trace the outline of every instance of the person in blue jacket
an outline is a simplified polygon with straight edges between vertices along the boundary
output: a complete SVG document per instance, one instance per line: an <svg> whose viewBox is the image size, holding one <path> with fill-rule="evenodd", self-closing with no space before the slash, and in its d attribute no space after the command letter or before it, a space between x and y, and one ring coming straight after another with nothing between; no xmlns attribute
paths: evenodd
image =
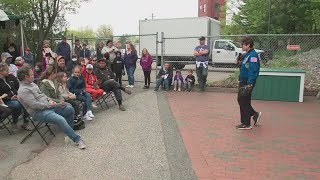
<svg viewBox="0 0 320 180"><path fill-rule="evenodd" d="M240 108L241 124L235 127L238 129L252 129L251 122L251 117L253 117L254 125L257 125L259 121L261 116L261 112L256 112L253 108L251 104L251 95L257 79L259 75L260 65L260 59L257 53L253 48L254 42L251 37L244 37L241 42L242 50L246 52L241 63L239 81L240 81L239 86L238 101Z"/></svg>

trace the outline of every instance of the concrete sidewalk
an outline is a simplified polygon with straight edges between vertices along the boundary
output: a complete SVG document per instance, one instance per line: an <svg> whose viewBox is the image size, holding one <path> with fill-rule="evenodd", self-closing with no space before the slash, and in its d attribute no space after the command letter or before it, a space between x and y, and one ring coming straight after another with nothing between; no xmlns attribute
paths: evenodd
<svg viewBox="0 0 320 180"><path fill-rule="evenodd" d="M97 113L94 121L86 123L86 128L78 132L80 133L87 144L87 150L80 150L72 144L65 143L63 134L58 132L57 136L53 139L48 147L44 146L44 150L38 154L37 152L26 162L19 165L22 162L16 160L15 166L6 178L15 180L24 179L40 180L45 179L153 179L151 180L160 179L196 179L176 125L174 120L170 119L171 113L164 93L154 93L151 89L146 91L142 91L141 86L133 89L134 95L128 97L124 104L128 110L124 112L119 111L115 106L108 110ZM39 143L42 141L35 135L29 139L25 145L15 145L19 148ZM31 148L26 150L20 149L21 152L29 152ZM162 115L158 112L166 112L166 115ZM6 149L0 145L0 149ZM10 158L15 159L14 154Z"/></svg>
<svg viewBox="0 0 320 180"><path fill-rule="evenodd" d="M188 93L183 92L181 93L169 92L167 95L174 117L178 123L179 129L196 174L199 179L207 180L218 179L246 179L261 180L270 179L274 180L281 179L320 179L320 143L319 139L320 135L320 101L312 97L306 97L304 103L277 102L265 101L253 101L253 105L256 110L264 112L259 126L255 126L252 130L238 130L234 127L239 124L239 106L238 108L236 93L222 93L212 92L198 93L194 92Z"/></svg>

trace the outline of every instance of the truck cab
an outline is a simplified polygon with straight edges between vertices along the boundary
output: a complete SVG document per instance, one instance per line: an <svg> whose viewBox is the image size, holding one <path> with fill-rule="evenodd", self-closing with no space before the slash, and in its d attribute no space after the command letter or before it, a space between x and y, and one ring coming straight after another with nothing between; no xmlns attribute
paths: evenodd
<svg viewBox="0 0 320 180"><path fill-rule="evenodd" d="M212 55L211 53L212 60L212 64L234 64L236 63L236 59L239 55L244 53L241 48L239 43L233 41L228 39L217 39L219 40L215 40L212 47ZM260 57L260 54L264 51L260 50L256 49L256 50Z"/></svg>

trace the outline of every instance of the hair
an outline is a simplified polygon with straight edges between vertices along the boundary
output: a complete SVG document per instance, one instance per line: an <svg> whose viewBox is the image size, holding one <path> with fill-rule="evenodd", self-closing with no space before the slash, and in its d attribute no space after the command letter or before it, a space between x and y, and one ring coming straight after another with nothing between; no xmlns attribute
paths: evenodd
<svg viewBox="0 0 320 180"><path fill-rule="evenodd" d="M78 64L80 65L82 61L85 61L85 59L81 57L78 59Z"/></svg>
<svg viewBox="0 0 320 180"><path fill-rule="evenodd" d="M32 70L31 66L28 64L24 64L19 70L18 68L17 74L17 78L21 81L25 80L25 76L29 76L30 74L30 70Z"/></svg>
<svg viewBox="0 0 320 180"><path fill-rule="evenodd" d="M134 45L130 42L128 44L131 48L132 51L136 51L136 49Z"/></svg>
<svg viewBox="0 0 320 180"><path fill-rule="evenodd" d="M74 66L72 70L72 73L74 73L75 69L79 69L81 72L81 68L78 64L77 66Z"/></svg>
<svg viewBox="0 0 320 180"><path fill-rule="evenodd" d="M9 69L8 63L7 65L5 62L1 62L0 65L0 72L4 72L2 71Z"/></svg>
<svg viewBox="0 0 320 180"><path fill-rule="evenodd" d="M179 70L177 70L176 73L180 73L181 75L181 71Z"/></svg>
<svg viewBox="0 0 320 180"><path fill-rule="evenodd" d="M57 82L62 84L62 78L65 77L63 76L67 74L64 72L61 72L57 73L57 74L56 78Z"/></svg>
<svg viewBox="0 0 320 180"><path fill-rule="evenodd" d="M45 70L40 78L40 80L48 79L49 76L53 73L57 73L56 67L51 65L47 67L46 70Z"/></svg>
<svg viewBox="0 0 320 180"><path fill-rule="evenodd" d="M43 43L43 45L48 44L50 44L48 40L44 40Z"/></svg>
<svg viewBox="0 0 320 180"><path fill-rule="evenodd" d="M104 54L104 56L107 60L110 59L110 56L108 52Z"/></svg>
<svg viewBox="0 0 320 180"><path fill-rule="evenodd" d="M103 48L105 45L104 41L100 41L98 44L98 46L99 48L101 44Z"/></svg>
<svg viewBox="0 0 320 180"><path fill-rule="evenodd" d="M110 39L108 40L107 41L107 45L111 42L112 42L114 41Z"/></svg>
<svg viewBox="0 0 320 180"><path fill-rule="evenodd" d="M252 37L246 36L248 37L244 37L241 42L242 46L244 44L245 45L249 45L250 48L253 48L254 42Z"/></svg>
<svg viewBox="0 0 320 180"><path fill-rule="evenodd" d="M193 70L191 69L189 69L188 72L193 73Z"/></svg>
<svg viewBox="0 0 320 180"><path fill-rule="evenodd" d="M143 57L144 56L143 51L146 50L146 55L149 56L150 55L147 49L148 48L144 48L141 52L143 53L141 53Z"/></svg>

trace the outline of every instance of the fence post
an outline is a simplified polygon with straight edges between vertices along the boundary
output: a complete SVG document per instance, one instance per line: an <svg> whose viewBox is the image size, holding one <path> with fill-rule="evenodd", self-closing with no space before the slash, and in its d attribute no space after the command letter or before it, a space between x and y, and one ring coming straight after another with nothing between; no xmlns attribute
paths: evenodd
<svg viewBox="0 0 320 180"><path fill-rule="evenodd" d="M161 69L163 67L164 61L164 46L165 42L164 37L164 32L161 32Z"/></svg>
<svg viewBox="0 0 320 180"><path fill-rule="evenodd" d="M72 38L71 39L71 52L72 52L71 57L71 59L74 54L75 54L74 49L74 45L75 39L74 34L71 34Z"/></svg>
<svg viewBox="0 0 320 180"><path fill-rule="evenodd" d="M157 80L158 68L158 42L159 44L158 37L159 35L157 31L156 36L156 67L155 80L155 84Z"/></svg>

